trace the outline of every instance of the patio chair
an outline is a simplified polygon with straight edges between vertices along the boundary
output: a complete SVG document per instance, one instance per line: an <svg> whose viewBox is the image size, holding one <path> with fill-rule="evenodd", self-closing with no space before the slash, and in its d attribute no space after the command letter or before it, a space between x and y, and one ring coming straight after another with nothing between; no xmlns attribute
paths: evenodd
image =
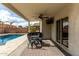
<svg viewBox="0 0 79 59"><path fill-rule="evenodd" d="M29 34L28 32L28 36L27 34L29 43L28 46L29 49L29 46L31 46L31 48L34 48L35 45L35 48L42 48L42 33L38 32L30 32Z"/></svg>

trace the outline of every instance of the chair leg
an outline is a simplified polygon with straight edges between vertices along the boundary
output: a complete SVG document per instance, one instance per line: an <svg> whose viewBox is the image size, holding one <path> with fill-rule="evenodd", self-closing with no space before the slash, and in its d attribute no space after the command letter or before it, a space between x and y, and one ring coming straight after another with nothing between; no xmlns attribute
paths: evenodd
<svg viewBox="0 0 79 59"><path fill-rule="evenodd" d="M29 49L29 45L28 43L28 47Z"/></svg>

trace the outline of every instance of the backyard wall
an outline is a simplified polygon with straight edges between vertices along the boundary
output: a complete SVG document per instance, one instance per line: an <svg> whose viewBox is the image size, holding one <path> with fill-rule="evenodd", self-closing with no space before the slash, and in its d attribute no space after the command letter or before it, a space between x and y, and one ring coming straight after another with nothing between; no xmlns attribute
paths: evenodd
<svg viewBox="0 0 79 59"><path fill-rule="evenodd" d="M65 50L71 54L72 55L79 55L79 4L72 4L68 6L62 9L62 10L55 14L55 20L54 25L53 23L51 27L52 27L51 33L52 31L52 40L56 42L58 44L56 41L56 20L63 18L67 16L69 17L69 42L68 40L69 44L69 47L67 48L60 44L58 45L60 46Z"/></svg>

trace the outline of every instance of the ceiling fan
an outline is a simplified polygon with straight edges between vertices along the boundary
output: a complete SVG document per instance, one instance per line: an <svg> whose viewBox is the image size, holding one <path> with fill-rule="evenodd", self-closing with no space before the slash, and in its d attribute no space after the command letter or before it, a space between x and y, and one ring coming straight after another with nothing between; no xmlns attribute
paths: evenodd
<svg viewBox="0 0 79 59"><path fill-rule="evenodd" d="M38 13L35 13L35 16L32 16L36 19L47 20L54 20L54 17L48 16L48 10L45 10Z"/></svg>
<svg viewBox="0 0 79 59"><path fill-rule="evenodd" d="M33 17L37 19L40 18L38 19L44 20L44 18L49 18L47 16L48 14L48 10L44 10L40 12L35 12Z"/></svg>
<svg viewBox="0 0 79 59"><path fill-rule="evenodd" d="M43 13L40 14L36 16L33 16L37 19L46 20L46 23L49 24L53 24L54 20L54 17L48 16L45 14L41 14Z"/></svg>
<svg viewBox="0 0 79 59"><path fill-rule="evenodd" d="M50 16L45 16L42 14L41 14L37 17L43 20L45 19L49 20L55 18Z"/></svg>

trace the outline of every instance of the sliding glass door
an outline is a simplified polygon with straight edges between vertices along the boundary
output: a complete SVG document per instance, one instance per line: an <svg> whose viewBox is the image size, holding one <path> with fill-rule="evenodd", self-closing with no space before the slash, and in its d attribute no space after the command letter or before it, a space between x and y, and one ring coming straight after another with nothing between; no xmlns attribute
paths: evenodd
<svg viewBox="0 0 79 59"><path fill-rule="evenodd" d="M69 25L68 18L67 16L66 18L62 19L62 44L67 47L68 47L68 29Z"/></svg>
<svg viewBox="0 0 79 59"><path fill-rule="evenodd" d="M68 17L64 17L66 18L63 18L59 20L56 21L56 41L61 44L67 47L68 47L68 28L69 26Z"/></svg>
<svg viewBox="0 0 79 59"><path fill-rule="evenodd" d="M60 21L59 19L56 23L56 37L57 39L56 40L59 44L61 42L60 37L61 33L60 35L60 29L61 31L60 26Z"/></svg>

